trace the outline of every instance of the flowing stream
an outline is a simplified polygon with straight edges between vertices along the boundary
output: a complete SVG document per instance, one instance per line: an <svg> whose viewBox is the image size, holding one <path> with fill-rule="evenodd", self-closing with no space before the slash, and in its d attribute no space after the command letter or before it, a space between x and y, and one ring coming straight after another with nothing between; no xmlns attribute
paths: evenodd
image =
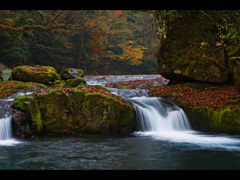
<svg viewBox="0 0 240 180"><path fill-rule="evenodd" d="M238 136L219 135L212 135L192 130L187 117L183 110L171 101L163 98L148 97L148 93L146 89L123 89L107 88L114 93L123 97L128 101L131 102L136 111L137 125L137 131L133 134L141 136L147 136L151 137L156 140L161 140L168 141L176 143L182 143L204 147L211 148L223 148L231 150L235 150L240 151L240 140ZM99 84L103 85L101 81ZM152 75L150 78L153 79Z"/></svg>
<svg viewBox="0 0 240 180"><path fill-rule="evenodd" d="M148 97L148 90L144 89L124 89L108 88L113 93L121 96L131 103L134 107L136 111L137 121L136 131L130 135L109 136L89 135L66 137L43 137L32 140L24 141L18 141L12 138L11 131L9 130L11 116L4 112L0 117L0 169L240 169L240 137L223 134L210 134L193 130L184 111L170 100L162 98ZM85 77L88 84L98 84L103 86L107 83L125 80L150 79L159 78L160 75L144 75L128 76L122 75L120 76L89 76ZM11 105L12 97L4 100L0 101L0 108L7 104ZM9 143L1 143L8 140L11 140L18 143Z"/></svg>

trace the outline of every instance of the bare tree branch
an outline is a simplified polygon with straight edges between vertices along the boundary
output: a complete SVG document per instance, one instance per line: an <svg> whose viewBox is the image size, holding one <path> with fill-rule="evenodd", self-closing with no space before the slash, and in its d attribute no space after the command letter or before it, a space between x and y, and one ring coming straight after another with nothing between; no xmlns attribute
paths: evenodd
<svg viewBox="0 0 240 180"><path fill-rule="evenodd" d="M57 18L64 12L64 10L60 10L62 11L58 12L51 22L49 22L48 26L47 24L48 27L52 25Z"/></svg>
<svg viewBox="0 0 240 180"><path fill-rule="evenodd" d="M72 15L66 22L66 23L57 24L53 24L59 17L64 11L65 10L60 10L56 15L46 26L44 25L25 25L17 27L11 26L12 25L1 24L0 22L0 29L7 31L23 32L29 30L34 30L36 29L44 31L48 31L56 29L62 29L79 30L83 30L92 28L95 26L90 27L78 28L74 27L70 27L68 26L73 19L81 12L79 11L77 12Z"/></svg>

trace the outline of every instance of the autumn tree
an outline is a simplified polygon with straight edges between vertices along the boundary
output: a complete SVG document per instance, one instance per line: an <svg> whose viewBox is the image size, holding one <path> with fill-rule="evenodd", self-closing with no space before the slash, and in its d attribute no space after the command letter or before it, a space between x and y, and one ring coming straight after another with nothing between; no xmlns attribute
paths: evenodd
<svg viewBox="0 0 240 180"><path fill-rule="evenodd" d="M153 36L152 30L151 14L141 12L133 13L132 11L112 10L82 10L78 11L68 10L8 10L4 11L0 11L0 61L11 67L23 64L29 64L31 65L38 64L54 66L58 71L70 67L81 68L87 73L102 73L100 74L110 73L115 74L121 71L131 73L140 71L150 69L150 62L156 63L153 55L156 50L158 39ZM156 64L151 66L156 67ZM134 67L137 70L133 71ZM149 70L153 72L156 70Z"/></svg>

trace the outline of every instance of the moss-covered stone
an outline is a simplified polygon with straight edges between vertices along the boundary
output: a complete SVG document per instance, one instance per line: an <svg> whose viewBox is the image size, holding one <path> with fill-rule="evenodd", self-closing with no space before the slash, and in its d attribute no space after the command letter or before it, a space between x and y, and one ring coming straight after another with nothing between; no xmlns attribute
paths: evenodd
<svg viewBox="0 0 240 180"><path fill-rule="evenodd" d="M189 81L196 80L200 81L218 83L222 83L226 81L228 77L229 73L227 61L223 46L219 46L216 29L212 28L211 23L205 23L209 22L203 14L198 11L190 11L186 12L181 12L181 18L174 21L166 25L168 27L167 32L166 38L161 40L160 46L156 53L158 64L160 74L167 78L171 80L180 80ZM185 25L179 25L179 22L184 22Z"/></svg>
<svg viewBox="0 0 240 180"><path fill-rule="evenodd" d="M65 87L66 85L66 84L65 80L58 80L54 81L55 82L51 85L54 87Z"/></svg>
<svg viewBox="0 0 240 180"><path fill-rule="evenodd" d="M56 70L52 67L48 66L42 66L38 65L34 67L32 66L18 66L14 68L12 72L13 78L15 80L17 80L27 82L35 82L45 84L52 84L57 78L57 74Z"/></svg>
<svg viewBox="0 0 240 180"><path fill-rule="evenodd" d="M181 103L179 105L182 107L189 118L190 123L193 129L205 131L234 134L240 134L240 120L239 116L240 112L240 105L239 105L235 108L232 110L230 107L231 103L226 103L226 105L217 112L214 112L212 108L207 109L189 108L185 107L187 106L182 106Z"/></svg>
<svg viewBox="0 0 240 180"><path fill-rule="evenodd" d="M73 88L71 92L69 93L69 97L71 108L71 110L72 114L71 114L73 118L73 124L78 125L79 125L81 119L82 109L84 99L85 95L85 92L81 91L78 89Z"/></svg>
<svg viewBox="0 0 240 180"><path fill-rule="evenodd" d="M77 77L82 77L83 79L84 75L84 71L80 69L69 68L64 70L61 72L61 75L62 79L66 80L71 79L73 79Z"/></svg>
<svg viewBox="0 0 240 180"><path fill-rule="evenodd" d="M14 106L18 109L22 110L23 111L27 111L29 114L32 121L30 124L30 126L34 133L41 134L43 133L43 128L41 115L38 103L36 99L32 96L20 96L14 100Z"/></svg>
<svg viewBox="0 0 240 180"><path fill-rule="evenodd" d="M80 77L77 77L73 79L68 79L66 82L66 86L71 87L75 87L79 85L85 85L86 83L85 79Z"/></svg>
<svg viewBox="0 0 240 180"><path fill-rule="evenodd" d="M125 131L131 132L133 127L133 119L135 118L134 109L129 108L131 107L125 107L128 105L123 105L118 101L111 97L99 94L93 93L91 94L86 94L82 111L82 120L80 124L79 125L84 131L97 132L119 132L124 131L123 128L125 128ZM128 127L127 131L126 127Z"/></svg>
<svg viewBox="0 0 240 180"><path fill-rule="evenodd" d="M64 91L62 90L52 90L52 91L44 95L37 96L37 99L41 113L43 125L46 132L52 131L61 130L74 126L72 117L67 115L69 114L67 113L71 113L72 109L71 110L70 103L68 97Z"/></svg>
<svg viewBox="0 0 240 180"><path fill-rule="evenodd" d="M128 103L124 103L122 99L120 101L106 94L105 95L97 93L89 93L85 87L84 91L79 88L63 88L49 89L26 96L22 96L14 100L14 105L17 109L28 112L33 122L31 126L34 132L40 134L41 132L45 133L56 133L68 131L72 131L80 133L84 132L105 133L128 133L133 131L135 120L135 109ZM104 91L103 86L99 90Z"/></svg>

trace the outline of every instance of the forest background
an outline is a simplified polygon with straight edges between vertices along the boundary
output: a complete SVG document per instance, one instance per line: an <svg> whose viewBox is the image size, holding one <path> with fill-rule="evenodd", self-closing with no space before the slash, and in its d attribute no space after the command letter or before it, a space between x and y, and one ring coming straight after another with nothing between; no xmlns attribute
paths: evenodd
<svg viewBox="0 0 240 180"><path fill-rule="evenodd" d="M112 74L158 74L157 63L156 59L154 55L160 43L156 31L153 14L151 11L115 10L0 10L0 62L11 68L20 65L45 65L54 67L59 72L69 67L84 69L85 74L101 75Z"/></svg>

